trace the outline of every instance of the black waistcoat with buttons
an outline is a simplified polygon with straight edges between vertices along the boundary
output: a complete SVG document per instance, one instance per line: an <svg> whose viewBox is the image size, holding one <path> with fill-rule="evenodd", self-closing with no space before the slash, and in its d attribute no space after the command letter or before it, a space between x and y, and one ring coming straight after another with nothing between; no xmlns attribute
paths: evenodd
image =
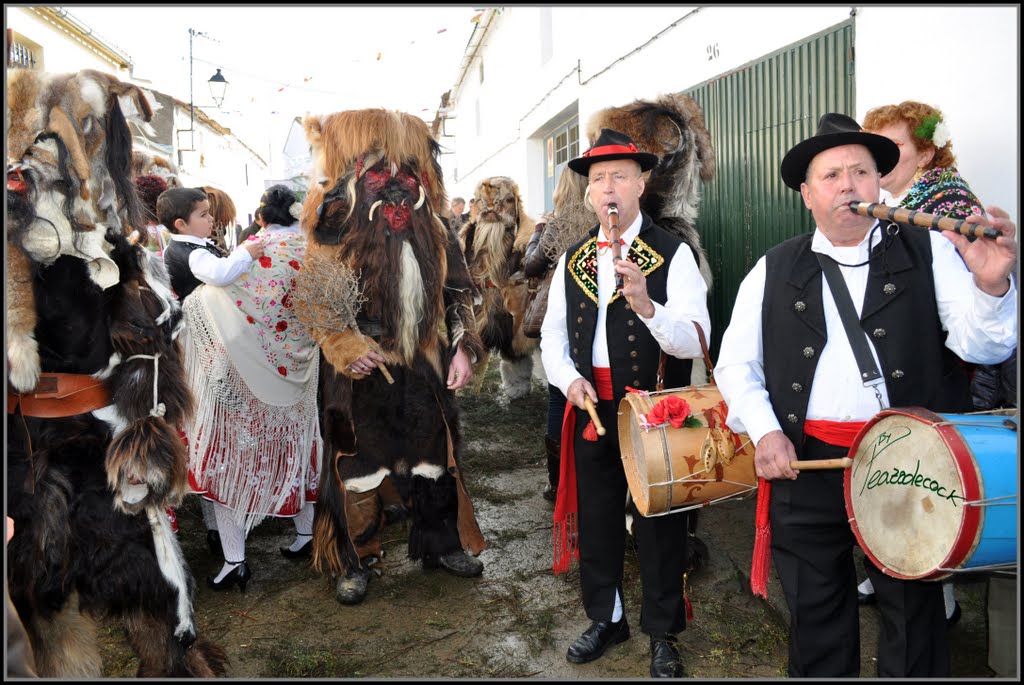
<svg viewBox="0 0 1024 685"><path fill-rule="evenodd" d="M197 249L205 249L218 257L224 257L215 245L172 240L163 253L164 262L171 280L171 286L181 302L202 283L193 273L189 265L190 254Z"/></svg>
<svg viewBox="0 0 1024 685"><path fill-rule="evenodd" d="M971 409L967 380L962 366L945 344L946 335L938 317L933 280L931 243L927 231L905 228L883 246L875 247L870 268L860 322L877 352L891 407L918 406L937 412L965 412ZM766 279L762 313L763 357L767 392L782 429L795 446L798 456L802 453L803 431L812 380L827 336L822 298L822 272L811 247L813 233L795 237L769 250L766 255ZM846 336L844 328L830 334Z"/></svg>
<svg viewBox="0 0 1024 685"><path fill-rule="evenodd" d="M607 305L606 331L615 403L621 399L627 386L645 390L655 390L661 348L645 324L629 306L624 297L617 293ZM596 236L601 229L598 225L582 240L567 250L565 278L567 331L571 358L577 370L586 379L594 385L592 357L597 318ZM645 275L648 294L652 301L664 305L667 298L667 281L670 261L683 241L656 225L647 214L642 214L641 228L625 257L638 264ZM681 360L668 356L665 370L665 388L671 388L689 384L692 359Z"/></svg>

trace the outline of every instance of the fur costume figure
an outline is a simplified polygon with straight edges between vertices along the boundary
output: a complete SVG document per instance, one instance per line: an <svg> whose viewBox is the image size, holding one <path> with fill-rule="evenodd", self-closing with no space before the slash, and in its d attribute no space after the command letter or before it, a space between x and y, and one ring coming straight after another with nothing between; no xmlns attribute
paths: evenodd
<svg viewBox="0 0 1024 685"><path fill-rule="evenodd" d="M595 113L588 122L587 135L592 144L597 138L602 128L609 128L624 133L632 138L639 149L657 154L660 162L649 173L641 200L641 209L652 217L655 223L678 236L691 247L701 273L710 291L712 280L711 270L696 227L701 194L700 183L710 181L715 174L716 160L710 135L706 128L702 111L696 101L685 95L661 95L653 100L636 100L628 105L606 108Z"/></svg>
<svg viewBox="0 0 1024 685"><path fill-rule="evenodd" d="M301 223L309 238L304 269L300 272L295 306L323 353L321 413L325 460L314 522L313 565L321 572L337 576L337 600L352 605L365 595L369 564L380 556L379 532L383 519L379 487L389 475L404 501L411 502L412 524L407 554L428 568L438 566L457 574L477 575L483 564L465 555L464 548L476 555L485 547L455 461L461 444L455 395L447 388L456 355L465 355L471 361L483 355L473 319L472 286L456 237L439 217L446 201L436 143L422 119L398 112L372 108L309 118L304 123L318 171L303 207ZM352 366L371 350L381 353L392 383L382 371L358 375Z"/></svg>
<svg viewBox="0 0 1024 685"><path fill-rule="evenodd" d="M176 339L182 315L169 289L152 276L142 247L128 239L134 229L144 226L131 174L128 117L149 121L152 110L139 88L93 70L57 75L14 69L9 76L7 234L10 317L8 334L7 507L17 529L8 546L7 570L10 595L31 639L39 676L70 678L101 677L102 667L96 632L100 619L121 620L140 662L139 676L213 676L224 674L224 651L198 635L193 608L194 582L164 509L179 503L187 488L184 446L174 426L192 411L193 399L185 381Z"/></svg>
<svg viewBox="0 0 1024 685"><path fill-rule="evenodd" d="M520 270L526 247L536 228L535 222L526 215L517 184L508 177L499 176L484 179L477 186L474 197L478 213L460 229L460 239L470 273L483 301L475 308L478 331L486 350L498 350L501 356L502 388L511 399L527 396L531 388L532 354L539 344L537 339L527 337L523 331L523 321L529 298L529 285ZM488 361L485 355L474 368L478 383L482 381Z"/></svg>
<svg viewBox="0 0 1024 685"><path fill-rule="evenodd" d="M181 187L177 167L170 161L163 157L155 155L145 150L134 149L132 153L131 163L132 167L132 176L155 175L163 178L169 188Z"/></svg>

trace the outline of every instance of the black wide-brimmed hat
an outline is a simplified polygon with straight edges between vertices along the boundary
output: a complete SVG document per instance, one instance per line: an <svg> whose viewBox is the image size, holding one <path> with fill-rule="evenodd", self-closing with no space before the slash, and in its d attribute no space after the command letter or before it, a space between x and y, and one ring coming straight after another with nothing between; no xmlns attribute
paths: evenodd
<svg viewBox="0 0 1024 685"><path fill-rule="evenodd" d="M590 166L594 163L624 159L630 159L640 163L642 173L655 167L659 160L658 156L651 153L639 151L631 138L627 135L611 129L603 128L593 146L579 157L568 162L568 167L579 175L588 176Z"/></svg>
<svg viewBox="0 0 1024 685"><path fill-rule="evenodd" d="M844 145L857 144L867 147L875 160L877 169L883 176L890 172L898 163L900 154L898 146L887 137L865 132L855 120L845 115L837 113L825 113L819 121L818 130L814 136L797 144L786 153L781 165L781 175L786 185L792 189L799 191L801 184L805 181L807 169L815 156L828 149Z"/></svg>

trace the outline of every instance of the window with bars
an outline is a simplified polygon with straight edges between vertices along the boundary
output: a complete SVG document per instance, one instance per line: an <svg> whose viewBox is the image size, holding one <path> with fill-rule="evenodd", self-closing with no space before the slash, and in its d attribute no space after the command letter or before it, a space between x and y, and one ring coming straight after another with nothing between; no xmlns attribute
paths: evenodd
<svg viewBox="0 0 1024 685"><path fill-rule="evenodd" d="M41 57L42 47L9 29L7 31L8 59L7 64L8 68L42 69Z"/></svg>

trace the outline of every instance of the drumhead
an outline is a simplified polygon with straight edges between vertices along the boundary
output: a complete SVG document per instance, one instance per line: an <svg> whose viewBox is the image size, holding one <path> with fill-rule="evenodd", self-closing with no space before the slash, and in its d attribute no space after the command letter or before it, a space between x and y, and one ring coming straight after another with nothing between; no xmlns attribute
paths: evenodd
<svg viewBox="0 0 1024 685"><path fill-rule="evenodd" d="M943 418L924 409L884 410L865 425L851 447L850 453L855 461L843 477L846 505L852 529L866 555L887 574L906 579L939 578L949 574L937 570L955 566L973 550L980 532L978 507L964 505L982 498L980 473L968 447L953 427L943 423Z"/></svg>

